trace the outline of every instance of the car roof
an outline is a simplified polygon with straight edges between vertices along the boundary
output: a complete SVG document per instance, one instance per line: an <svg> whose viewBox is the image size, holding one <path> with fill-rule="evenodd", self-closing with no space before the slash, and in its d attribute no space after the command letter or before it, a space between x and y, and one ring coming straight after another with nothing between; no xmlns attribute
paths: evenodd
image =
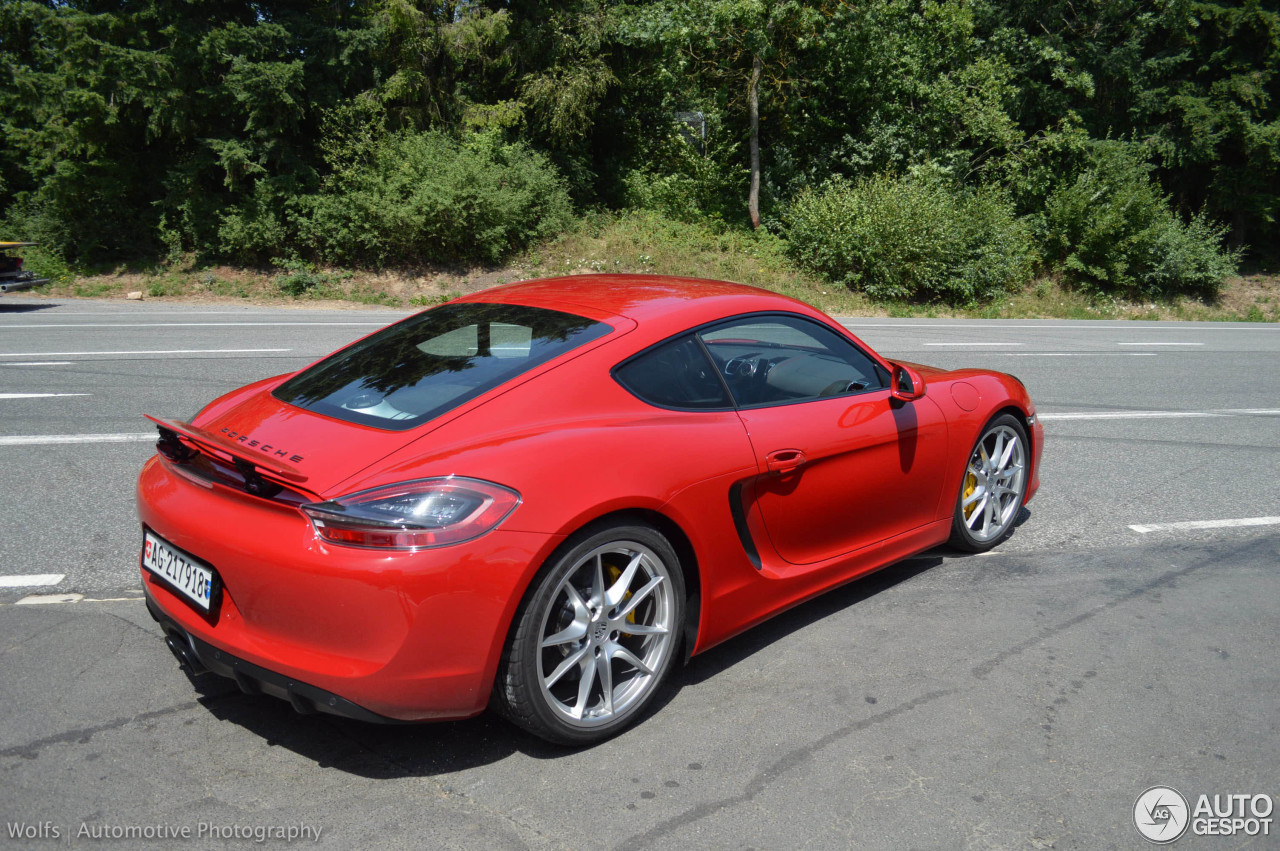
<svg viewBox="0 0 1280 851"><path fill-rule="evenodd" d="M538 307L626 317L641 325L666 324L689 326L728 316L758 311L779 310L815 315L816 311L803 302L757 287L721 281L670 276L623 274L583 274L527 281L496 287L463 297L460 301L510 303Z"/></svg>

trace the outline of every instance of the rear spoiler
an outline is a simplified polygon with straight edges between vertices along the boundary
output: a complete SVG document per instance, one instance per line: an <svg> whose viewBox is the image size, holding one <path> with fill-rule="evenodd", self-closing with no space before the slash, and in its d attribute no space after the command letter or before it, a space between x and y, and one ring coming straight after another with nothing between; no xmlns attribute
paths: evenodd
<svg viewBox="0 0 1280 851"><path fill-rule="evenodd" d="M235 440L181 421L153 416L143 415L158 426L162 444L172 435L180 436L208 450L231 456L235 461L247 464L274 478L297 484L306 482L308 477L293 466L264 452L258 452Z"/></svg>

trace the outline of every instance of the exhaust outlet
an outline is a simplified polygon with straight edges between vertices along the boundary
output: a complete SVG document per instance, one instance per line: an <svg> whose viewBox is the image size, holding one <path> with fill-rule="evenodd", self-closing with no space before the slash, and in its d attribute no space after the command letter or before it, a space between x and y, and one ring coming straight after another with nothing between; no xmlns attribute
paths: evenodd
<svg viewBox="0 0 1280 851"><path fill-rule="evenodd" d="M196 677L208 672L207 668L202 664L185 639L170 632L165 639L165 643L177 660L181 669L190 677Z"/></svg>

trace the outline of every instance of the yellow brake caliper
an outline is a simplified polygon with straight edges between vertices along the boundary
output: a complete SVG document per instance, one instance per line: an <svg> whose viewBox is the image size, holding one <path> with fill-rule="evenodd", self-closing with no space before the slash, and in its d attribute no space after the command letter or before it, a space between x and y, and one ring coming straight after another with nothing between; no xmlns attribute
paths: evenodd
<svg viewBox="0 0 1280 851"><path fill-rule="evenodd" d="M962 500L966 500L973 494L976 489L977 483L977 477L969 470L966 475ZM973 503L964 507L964 513L967 520L970 517L977 504Z"/></svg>
<svg viewBox="0 0 1280 851"><path fill-rule="evenodd" d="M609 574L609 580L610 584L616 582L622 574L622 570L615 566L610 565L608 568ZM631 624L635 624L635 613L633 610L627 617L627 622ZM629 589L624 596L622 602L624 602L632 596L632 592Z"/></svg>

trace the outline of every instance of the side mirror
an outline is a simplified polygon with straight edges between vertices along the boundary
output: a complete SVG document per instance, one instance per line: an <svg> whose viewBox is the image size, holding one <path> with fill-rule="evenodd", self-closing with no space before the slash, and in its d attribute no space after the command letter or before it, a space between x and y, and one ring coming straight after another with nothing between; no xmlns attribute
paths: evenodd
<svg viewBox="0 0 1280 851"><path fill-rule="evenodd" d="M925 381L917 371L909 366L893 363L890 386L891 398L905 403L919 399L925 395L926 389Z"/></svg>

